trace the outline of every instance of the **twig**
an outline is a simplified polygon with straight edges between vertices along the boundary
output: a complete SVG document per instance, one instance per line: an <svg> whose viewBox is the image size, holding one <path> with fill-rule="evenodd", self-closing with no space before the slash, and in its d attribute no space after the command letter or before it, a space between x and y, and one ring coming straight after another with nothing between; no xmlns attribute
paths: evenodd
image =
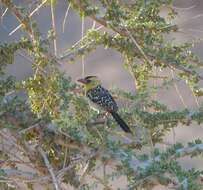
<svg viewBox="0 0 203 190"><path fill-rule="evenodd" d="M8 160L5 160L5 164L7 161L9 162L13 162L23 164L27 164L25 165L31 168L34 169L36 168L28 161L27 162L23 160L25 160L25 157L23 157L23 158L18 155L17 152L13 152L13 147L9 147L9 148L5 150L5 149L4 147L3 151L8 153L6 154L11 158L8 158ZM15 157L16 161L11 161L13 157L14 159ZM6 145L8 144L4 143L5 146L8 146ZM18 152L20 151L18 150L17 150ZM0 150L2 151L1 148Z"/></svg>
<svg viewBox="0 0 203 190"><path fill-rule="evenodd" d="M20 152L24 152L23 148L21 146L17 146L19 145L14 141L17 139L12 139L11 136L9 136L2 131L0 131L0 137L1 135L2 139L6 139L6 141L7 141L14 146L16 146L14 147L20 151Z"/></svg>
<svg viewBox="0 0 203 190"><path fill-rule="evenodd" d="M44 0L41 4L34 9L29 15L29 19L31 17L45 4L48 0ZM10 36L13 34L24 25L22 23L19 25L9 33L9 37Z"/></svg>
<svg viewBox="0 0 203 190"><path fill-rule="evenodd" d="M91 176L99 182L104 186L106 190L114 190L112 188L108 186L104 180L97 176L93 174Z"/></svg>
<svg viewBox="0 0 203 190"><path fill-rule="evenodd" d="M42 73L43 74L47 74L47 71L34 62L34 60L33 60L29 57L23 54L23 50L22 52L17 52L18 56L19 55L28 61L32 64L36 66L36 69L40 70Z"/></svg>
<svg viewBox="0 0 203 190"><path fill-rule="evenodd" d="M3 22L3 19L8 10L8 9L7 7L3 13L2 12L1 18L1 22Z"/></svg>
<svg viewBox="0 0 203 190"><path fill-rule="evenodd" d="M58 59L59 60L63 60L67 58L69 59L73 59L71 58L74 57L77 53L82 51L86 49L86 45L85 47L80 48L75 51L66 51L59 56ZM87 38L86 34L84 37L79 40L73 45L72 44L72 48L76 48L77 45L83 40ZM95 29L93 30L97 31L103 28L103 26L100 26ZM88 45L92 45L90 44L92 43L88 44Z"/></svg>
<svg viewBox="0 0 203 190"><path fill-rule="evenodd" d="M70 2L68 6L63 20L62 30L63 34L65 30L65 26L67 18L71 5L71 4Z"/></svg>
<svg viewBox="0 0 203 190"><path fill-rule="evenodd" d="M157 79L168 79L170 77L166 76L161 76L154 74L156 75L149 75L150 78Z"/></svg>
<svg viewBox="0 0 203 190"><path fill-rule="evenodd" d="M106 122L106 120L104 119L100 120L99 120L92 122L87 122L86 126L91 127L92 126L105 124Z"/></svg>
<svg viewBox="0 0 203 190"><path fill-rule="evenodd" d="M67 146L66 148L65 146L65 153L64 157L63 168L65 168L67 160L68 150Z"/></svg>
<svg viewBox="0 0 203 190"><path fill-rule="evenodd" d="M146 61L152 65L153 65L151 61L152 60L149 60L145 53L137 42L136 39L135 39L127 28L124 29L128 32L127 33L131 39L132 41L140 52Z"/></svg>
<svg viewBox="0 0 203 190"><path fill-rule="evenodd" d="M85 58L83 54L81 58L82 66L82 76L84 79L85 75ZM85 30L84 26L85 28L85 23L84 16L82 16L82 21L81 34L81 38L85 37L84 36L84 28Z"/></svg>
<svg viewBox="0 0 203 190"><path fill-rule="evenodd" d="M37 149L43 158L45 164L52 178L53 183L55 188L55 190L59 190L61 189L59 185L58 181L54 173L54 171L46 155L46 154L40 146L38 146Z"/></svg>
<svg viewBox="0 0 203 190"><path fill-rule="evenodd" d="M27 20L25 20L23 15L20 12L17 7L13 4L12 0L2 0L2 2L12 13L12 14L16 16L17 20L21 23L21 25L25 27L25 29L28 33L30 35L31 39L35 40L35 37L32 30L30 25L29 25Z"/></svg>
<svg viewBox="0 0 203 190"><path fill-rule="evenodd" d="M196 103L197 107L200 107L199 100L198 102L198 97L197 97L191 87L190 89L191 91Z"/></svg>
<svg viewBox="0 0 203 190"><path fill-rule="evenodd" d="M175 156L170 157L173 159L174 158L187 156L192 154L196 152L203 152L203 144L197 144L191 147L186 147L178 149L174 155Z"/></svg>
<svg viewBox="0 0 203 190"><path fill-rule="evenodd" d="M9 169L5 168L7 169L2 169L4 173L6 178L10 180L12 180L13 177L15 180L19 180L24 182L33 182L31 183L38 182L42 182L42 183L46 182L50 180L50 177L48 176L38 176L36 173L24 171L17 169Z"/></svg>
<svg viewBox="0 0 203 190"><path fill-rule="evenodd" d="M192 5L192 6L184 8L180 7L172 6L172 8L177 10L180 11L187 11L192 9L196 7L196 5Z"/></svg>
<svg viewBox="0 0 203 190"><path fill-rule="evenodd" d="M19 134L23 134L36 128L42 127L39 122L41 121L37 121L36 123L27 128L23 129L20 131L19 130Z"/></svg>
<svg viewBox="0 0 203 190"><path fill-rule="evenodd" d="M39 171L42 171L37 162L36 163L37 156L36 152L33 147L29 146L26 142L22 142L22 138L21 140L20 135L15 134L15 136L10 132L6 132L0 131L0 136L2 136L6 141L7 143L8 141L9 145L12 145L25 156L27 156L23 158L27 158L26 157L30 160L34 167L39 169ZM7 148L8 150L8 147L4 147ZM7 133L9 134L4 134Z"/></svg>
<svg viewBox="0 0 203 190"><path fill-rule="evenodd" d="M174 86L177 93L184 107L187 108L187 106L180 91L176 83L177 82L174 82ZM174 72L171 68L171 71L172 79L174 79Z"/></svg>
<svg viewBox="0 0 203 190"><path fill-rule="evenodd" d="M68 143L63 141L62 139L58 138L59 139L55 139L54 142L59 145L63 146L63 147L71 149L75 149L79 151L81 151L86 154L87 154L90 152L85 149L87 148L82 145L75 143Z"/></svg>
<svg viewBox="0 0 203 190"><path fill-rule="evenodd" d="M74 166L75 168L75 165L82 159L80 159L76 160L75 162L73 162L68 166L64 168L57 172L57 178L60 182L61 180L67 171L71 170Z"/></svg>
<svg viewBox="0 0 203 190"><path fill-rule="evenodd" d="M85 181L85 178L88 173L89 162L88 160L84 167L82 173L81 177L80 178L80 184L78 188L76 189L79 190L80 190L83 185Z"/></svg>
<svg viewBox="0 0 203 190"><path fill-rule="evenodd" d="M56 31L55 18L54 9L53 0L51 2L51 13L52 23L52 27L54 34L54 38L53 42L54 46L54 53L56 57L57 55L57 46L56 35Z"/></svg>
<svg viewBox="0 0 203 190"><path fill-rule="evenodd" d="M14 179L21 182L28 183L28 182L33 183L45 183L47 184L50 180L51 182L51 177L49 176L40 176L36 174L38 173L24 171L17 169L10 169L6 168L2 170L5 176L5 179L10 180ZM60 180L66 172L73 168L80 160L76 160L75 162L71 162L71 164L69 166L62 169L57 172L57 179ZM3 176L0 177L3 178Z"/></svg>
<svg viewBox="0 0 203 190"><path fill-rule="evenodd" d="M96 23L97 22L93 20L93 23L91 29L95 29Z"/></svg>
<svg viewBox="0 0 203 190"><path fill-rule="evenodd" d="M198 151L199 152L203 152L203 144L197 144L192 147L187 147L181 148L175 151L173 155L169 158L171 159L175 159L180 158L190 155L191 155L196 152ZM143 169L147 168L149 166L155 161L155 162L159 162L161 158L159 157L161 156L157 156L153 159L151 159L144 162L138 163L138 164L137 166L137 160L135 160L136 162L133 162L133 158L130 163L131 163L131 167L136 171L139 167ZM135 165L132 163L136 163Z"/></svg>

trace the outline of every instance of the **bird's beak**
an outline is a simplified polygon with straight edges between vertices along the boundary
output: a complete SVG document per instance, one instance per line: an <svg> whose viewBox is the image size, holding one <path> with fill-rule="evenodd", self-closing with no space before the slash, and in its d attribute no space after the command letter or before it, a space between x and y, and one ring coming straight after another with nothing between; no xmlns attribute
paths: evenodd
<svg viewBox="0 0 203 190"><path fill-rule="evenodd" d="M82 78L77 80L79 83L86 84L87 82L87 80Z"/></svg>

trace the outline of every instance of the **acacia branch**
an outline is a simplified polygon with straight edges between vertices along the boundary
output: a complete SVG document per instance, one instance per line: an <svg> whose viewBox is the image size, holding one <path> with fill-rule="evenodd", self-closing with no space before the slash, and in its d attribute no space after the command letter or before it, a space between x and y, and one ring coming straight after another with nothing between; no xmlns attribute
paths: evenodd
<svg viewBox="0 0 203 190"><path fill-rule="evenodd" d="M107 28L108 27L109 27L115 32L121 35L122 36L132 39L133 38L129 36L129 32L128 29L120 25L116 27L111 25L108 25L107 22L104 17L100 17L95 14L90 14L89 17L94 20L101 25L102 25ZM173 67L180 71L182 71L191 75L196 75L198 78L199 79L203 80L203 76L202 76L195 72L190 70L183 66L179 64L171 62L171 61L162 60L162 62L170 67ZM135 47L136 45L135 51L141 52L141 53L148 62L152 62L149 60L153 59L157 59L156 58L154 55L150 55L149 52L145 52L142 50L140 45L138 44L136 39L134 37L133 42L136 42ZM74 4L82 11L86 11L85 7L84 6L82 1L80 0L73 0ZM176 24L170 27L177 28Z"/></svg>
<svg viewBox="0 0 203 190"><path fill-rule="evenodd" d="M40 146L38 146L37 149L43 158L45 164L51 176L55 189L55 190L59 190L61 189L59 185L58 181L54 173L54 171L46 155L46 154Z"/></svg>
<svg viewBox="0 0 203 190"><path fill-rule="evenodd" d="M186 156L191 155L197 152L203 152L203 144L197 144L191 147L185 147L177 150L174 156L171 157L173 158L183 157Z"/></svg>
<svg viewBox="0 0 203 190"><path fill-rule="evenodd" d="M21 182L23 181L25 183L46 183L52 179L48 176L38 176L37 173L30 172L24 171L17 169L1 169L3 173L4 178L10 180L14 179L17 180L21 181Z"/></svg>
<svg viewBox="0 0 203 190"><path fill-rule="evenodd" d="M46 183L46 184L52 180L51 176L47 175L43 176L39 176L37 173L33 172L24 171L17 169L13 169L3 168L1 170L3 174L1 177L3 176L5 179L10 180L14 179L20 181L18 182L31 183ZM78 161L73 162L68 166L60 170L56 173L57 179L60 181L63 177L65 174L67 172L73 168L80 160L76 160Z"/></svg>
<svg viewBox="0 0 203 190"><path fill-rule="evenodd" d="M45 0L38 6L29 14L29 18L31 18L43 5L49 0ZM17 26L14 30L9 33L9 37L10 36L23 26L23 23L21 23L21 24Z"/></svg>
<svg viewBox="0 0 203 190"><path fill-rule="evenodd" d="M31 25L31 17L30 19L29 15L25 18L29 18L29 20L27 20L25 19L23 14L21 14L21 13L13 2L12 0L2 0L2 2L11 12L24 27L25 31L26 31L33 41L35 43L37 41L37 37L33 31ZM49 60L53 62L53 61L59 65L61 65L61 64L57 58L53 55L49 53L43 53L41 52L42 55Z"/></svg>
<svg viewBox="0 0 203 190"><path fill-rule="evenodd" d="M176 150L173 155L170 156L170 159L176 159L182 157L180 158L191 155L197 152L203 152L203 144L197 144L191 147L187 147L181 148ZM134 172L138 172L139 170L139 168L145 169L155 162L157 162L161 161L161 157L160 156L156 156L155 158L144 161L139 161L134 155L131 160L128 161L130 166L134 171ZM125 161L126 158L127 160L127 154L121 149L115 153L113 154L116 155L116 159L119 161Z"/></svg>
<svg viewBox="0 0 203 190"><path fill-rule="evenodd" d="M14 16L16 16L17 19L25 29L33 40L34 40L34 35L31 27L30 24L20 12L15 5L14 5L12 0L2 0L2 3L11 11Z"/></svg>
<svg viewBox="0 0 203 190"><path fill-rule="evenodd" d="M106 181L97 176L93 174L91 176L95 179L101 184L105 187L106 190L114 190L112 188L108 186L109 185L105 182Z"/></svg>

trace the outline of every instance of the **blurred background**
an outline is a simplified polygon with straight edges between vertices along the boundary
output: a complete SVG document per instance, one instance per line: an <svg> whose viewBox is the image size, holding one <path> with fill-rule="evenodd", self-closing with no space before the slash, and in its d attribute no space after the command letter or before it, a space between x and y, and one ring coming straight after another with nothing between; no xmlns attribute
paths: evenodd
<svg viewBox="0 0 203 190"><path fill-rule="evenodd" d="M130 74L122 67L123 60L120 54L112 50L99 47L97 50L84 57L85 69L85 75L98 75L107 88L114 86L118 87L124 90L136 93L134 82L131 78ZM197 42L192 50L201 58L203 59L203 44L202 40L203 36L203 0L175 0L174 7L179 14L175 21L180 27L181 31L171 36L177 38L177 43L182 42L196 40ZM82 33L82 28L86 31L94 25L93 21L90 19L85 19L83 27L80 18L76 12L70 9L63 29L64 16L68 7L68 4L66 0L59 0L55 9L56 38L57 52L59 56L78 41L81 39ZM167 90L162 90L157 94L155 98L168 105L171 110L189 108L193 110L197 109L201 101L193 96L192 92L183 81L173 86ZM0 15L3 15L0 22L0 43L9 42L17 40L24 35L20 28L17 32L12 32L19 24L15 17L8 12L1 6ZM203 128L194 124L192 127L180 126L170 132L166 136L166 142L170 143L179 142L187 142L189 138L191 141L198 138L203 139ZM15 63L7 67L7 74L15 76L19 81L24 79L32 74L31 60L25 55L16 54ZM40 9L32 18L36 21L43 37L46 38L48 29L49 31L52 27L51 18L51 12L50 7L46 6ZM60 69L65 72L67 76L71 76L74 81L82 75L82 68L81 59L77 59L75 63L71 64L63 60L61 63ZM203 169L202 160L196 158L192 161L188 158L181 159L181 163L186 168L191 168L193 167ZM15 3L21 5L28 6L32 10L33 8L30 3L34 6L35 0L16 0ZM156 79L152 82L156 85L160 82ZM173 76L170 72L167 74ZM163 71L155 71L160 73Z"/></svg>

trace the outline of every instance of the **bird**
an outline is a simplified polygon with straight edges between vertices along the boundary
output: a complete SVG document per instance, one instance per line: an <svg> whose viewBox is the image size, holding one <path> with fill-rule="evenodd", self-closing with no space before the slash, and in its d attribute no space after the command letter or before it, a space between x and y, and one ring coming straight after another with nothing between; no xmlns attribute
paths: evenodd
<svg viewBox="0 0 203 190"><path fill-rule="evenodd" d="M122 129L124 131L127 133L132 133L129 127L126 123L120 116L118 113L118 106L116 102L108 90L103 87L102 88L101 80L96 76L86 76L86 77L76 80L83 85L85 89L86 95L89 99L92 102L98 106L96 107L99 107L111 114L114 119Z"/></svg>

